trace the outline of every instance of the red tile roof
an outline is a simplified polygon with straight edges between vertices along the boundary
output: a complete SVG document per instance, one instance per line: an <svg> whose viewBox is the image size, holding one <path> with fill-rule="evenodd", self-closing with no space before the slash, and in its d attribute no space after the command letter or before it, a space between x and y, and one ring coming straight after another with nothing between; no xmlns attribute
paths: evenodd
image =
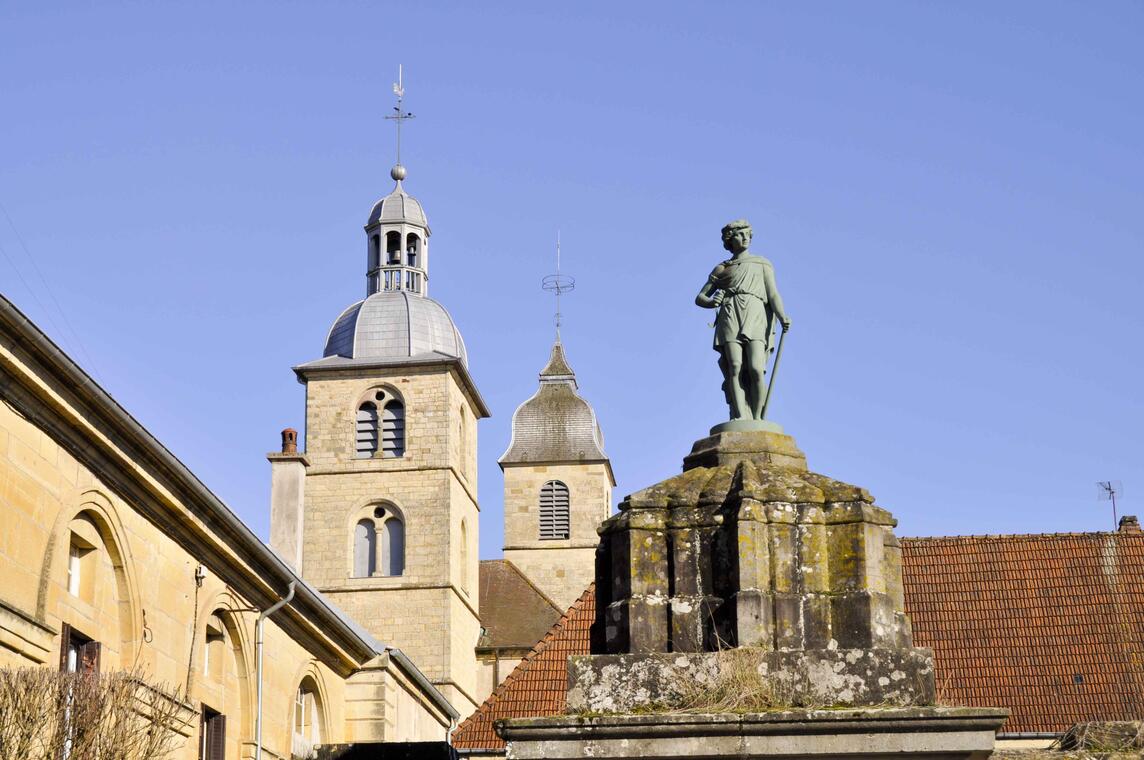
<svg viewBox="0 0 1144 760"><path fill-rule="evenodd" d="M477 644L477 650L498 649L530 650L561 616L562 610L539 589L512 563L504 559L480 561L479 590L480 617L484 632Z"/></svg>
<svg viewBox="0 0 1144 760"><path fill-rule="evenodd" d="M461 749L501 749L505 743L495 734L493 723L502 718L560 714L564 712L567 686L567 659L569 655L589 653L589 630L595 615L594 583L592 584L552 627L520 663L473 714L460 725L453 735L453 745Z"/></svg>
<svg viewBox="0 0 1144 760"><path fill-rule="evenodd" d="M958 705L1007 707L1013 712L1002 731L1060 733L1079 720L1138 720L1144 713L1144 535L1127 533L902 538L903 571L907 612L912 618L915 644L934 649L938 695L941 702ZM594 585L567 612L485 702L453 735L457 748L498 750L504 746L492 727L496 719L563 713L567 683L567 655L589 653L589 628L594 616Z"/></svg>
<svg viewBox="0 0 1144 760"><path fill-rule="evenodd" d="M938 695L944 701L955 704L1008 707L1012 712L1004 732L1061 732L1077 721L1139 719L1144 713L1144 534L1090 533L903 539L902 546L906 607L912 619L915 644L934 649Z"/></svg>

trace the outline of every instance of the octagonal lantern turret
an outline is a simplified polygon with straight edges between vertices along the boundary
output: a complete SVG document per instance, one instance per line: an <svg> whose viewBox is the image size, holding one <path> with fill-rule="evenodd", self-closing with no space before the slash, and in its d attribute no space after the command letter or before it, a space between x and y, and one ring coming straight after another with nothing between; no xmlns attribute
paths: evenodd
<svg viewBox="0 0 1144 760"><path fill-rule="evenodd" d="M402 182L406 175L405 167L399 164L390 171L396 183L394 190L374 205L365 226L367 238L367 297L380 292L403 292L424 297L428 289L428 239L431 234L423 208L419 201L404 190Z"/></svg>

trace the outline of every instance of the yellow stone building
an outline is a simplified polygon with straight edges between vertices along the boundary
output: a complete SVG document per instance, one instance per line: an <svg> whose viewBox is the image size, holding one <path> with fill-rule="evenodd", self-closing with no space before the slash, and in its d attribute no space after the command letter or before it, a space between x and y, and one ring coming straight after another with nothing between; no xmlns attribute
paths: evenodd
<svg viewBox="0 0 1144 760"><path fill-rule="evenodd" d="M381 644L264 545L211 491L8 301L0 298L0 585L0 667L39 666L92 670L142 668L150 681L184 693L185 739L178 757L234 760L256 756L255 738L261 731L264 757L304 756L311 744L374 741L443 740L459 713L398 646ZM285 597L290 600L265 621L262 685L258 680L257 618ZM210 730L221 752L212 754L201 745Z"/></svg>

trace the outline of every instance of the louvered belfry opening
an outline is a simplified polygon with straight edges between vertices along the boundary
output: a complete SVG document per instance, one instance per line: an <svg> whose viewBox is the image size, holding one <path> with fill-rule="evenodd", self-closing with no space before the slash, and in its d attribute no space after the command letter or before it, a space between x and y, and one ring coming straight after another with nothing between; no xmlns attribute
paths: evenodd
<svg viewBox="0 0 1144 760"><path fill-rule="evenodd" d="M378 449L378 418L377 405L373 402L367 401L358 408L356 423L356 448L355 452L356 458L372 458Z"/></svg>
<svg viewBox="0 0 1144 760"><path fill-rule="evenodd" d="M405 448L405 414L404 405L396 399L392 399L384 405L382 417L381 436L382 456L386 458L394 458L403 456Z"/></svg>
<svg viewBox="0 0 1144 760"><path fill-rule="evenodd" d="M355 458L372 458L379 455L383 458L399 458L405 454L405 410L403 402L388 390L379 390L373 394L373 400L363 402L358 408L355 435Z"/></svg>
<svg viewBox="0 0 1144 760"><path fill-rule="evenodd" d="M557 540L568 539L570 535L570 507L569 490L566 484L556 479L545 483L541 488L539 504L539 539L544 540Z"/></svg>

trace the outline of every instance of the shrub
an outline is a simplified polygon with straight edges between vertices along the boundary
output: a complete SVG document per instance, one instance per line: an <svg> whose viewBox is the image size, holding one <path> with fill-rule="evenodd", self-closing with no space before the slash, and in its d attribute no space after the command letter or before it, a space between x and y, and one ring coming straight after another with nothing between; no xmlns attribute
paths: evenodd
<svg viewBox="0 0 1144 760"><path fill-rule="evenodd" d="M168 757L180 744L181 736L190 728L194 713L177 691L161 689L148 684L139 671L121 671L100 675L58 672L48 668L0 668L0 758L39 760L157 760Z"/></svg>

